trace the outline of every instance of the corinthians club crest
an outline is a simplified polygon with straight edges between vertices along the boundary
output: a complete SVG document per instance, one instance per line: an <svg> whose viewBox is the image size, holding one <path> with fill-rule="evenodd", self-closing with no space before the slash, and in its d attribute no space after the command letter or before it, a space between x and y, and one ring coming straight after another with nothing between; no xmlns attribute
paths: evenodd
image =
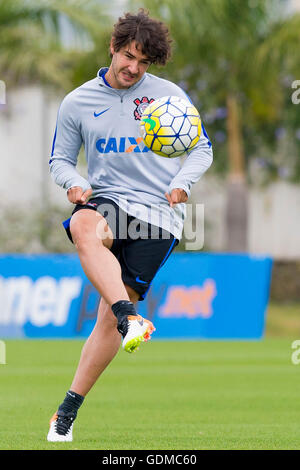
<svg viewBox="0 0 300 470"><path fill-rule="evenodd" d="M136 109L134 110L134 114L135 120L141 120L142 115L144 111L147 107L150 104L155 101L153 98L150 99L147 97L140 98L142 99L136 98L134 101L135 106L136 104Z"/></svg>

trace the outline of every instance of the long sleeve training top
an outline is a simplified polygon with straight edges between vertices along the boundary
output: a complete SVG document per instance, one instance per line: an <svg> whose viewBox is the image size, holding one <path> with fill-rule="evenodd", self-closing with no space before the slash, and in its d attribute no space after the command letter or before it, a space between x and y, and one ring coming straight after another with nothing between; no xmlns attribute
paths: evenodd
<svg viewBox="0 0 300 470"><path fill-rule="evenodd" d="M165 192L170 192L175 188L182 188L190 197L191 186L196 183L210 166L213 159L212 147L203 125L201 136L197 144L188 154L183 164L180 158L165 158L157 155L147 148L140 137L139 124L143 110L151 101L164 96L177 96L188 99L182 88L169 81L146 72L138 83L127 89L115 89L109 86L105 79L106 68L101 68L96 77L75 89L64 98L59 108L50 161L50 172L55 182L67 190L74 186L80 186L84 191L92 187L93 197L102 196L115 201L126 213L171 232L177 239L181 239L186 210L185 204L181 203L171 208L165 196ZM89 173L87 179L83 178L76 169L78 154L83 144Z"/></svg>

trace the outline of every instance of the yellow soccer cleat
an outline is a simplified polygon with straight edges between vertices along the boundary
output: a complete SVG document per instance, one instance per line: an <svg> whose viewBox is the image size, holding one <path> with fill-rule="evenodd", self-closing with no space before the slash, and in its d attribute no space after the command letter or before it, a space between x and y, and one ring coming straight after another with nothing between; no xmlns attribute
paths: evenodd
<svg viewBox="0 0 300 470"><path fill-rule="evenodd" d="M123 338L122 346L125 351L130 353L134 352L138 349L141 342L145 342L151 340L151 334L156 330L152 322L144 318L139 315L129 315L123 317L121 321L118 325L118 331L122 334Z"/></svg>

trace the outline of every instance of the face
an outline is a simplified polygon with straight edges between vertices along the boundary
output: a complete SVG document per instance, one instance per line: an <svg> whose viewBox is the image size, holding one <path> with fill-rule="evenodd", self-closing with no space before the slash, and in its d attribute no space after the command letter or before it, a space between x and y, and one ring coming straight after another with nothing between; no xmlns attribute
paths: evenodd
<svg viewBox="0 0 300 470"><path fill-rule="evenodd" d="M122 48L117 53L114 49L112 43L111 45L112 61L109 69L105 77L108 82L113 88L122 89L129 88L139 81L147 70L151 63L147 56L143 55L134 40L131 43Z"/></svg>

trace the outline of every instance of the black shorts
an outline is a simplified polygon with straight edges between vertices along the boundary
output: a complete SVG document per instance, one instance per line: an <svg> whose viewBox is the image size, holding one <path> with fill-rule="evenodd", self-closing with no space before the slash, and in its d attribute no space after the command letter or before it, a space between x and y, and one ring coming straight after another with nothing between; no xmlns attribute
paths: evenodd
<svg viewBox="0 0 300 470"><path fill-rule="evenodd" d="M99 212L106 220L112 231L114 239L112 244L111 251L116 257L121 265L122 277L123 282L131 287L140 295L139 300L144 300L151 286L152 281L154 277L159 270L165 263L173 250L179 242L173 235L160 227L157 227L131 216L125 212L112 200L102 197L96 197L89 200L87 204L75 206L72 215L76 212L83 209L91 209ZM62 223L63 224L69 238L73 242L69 226L71 218Z"/></svg>

